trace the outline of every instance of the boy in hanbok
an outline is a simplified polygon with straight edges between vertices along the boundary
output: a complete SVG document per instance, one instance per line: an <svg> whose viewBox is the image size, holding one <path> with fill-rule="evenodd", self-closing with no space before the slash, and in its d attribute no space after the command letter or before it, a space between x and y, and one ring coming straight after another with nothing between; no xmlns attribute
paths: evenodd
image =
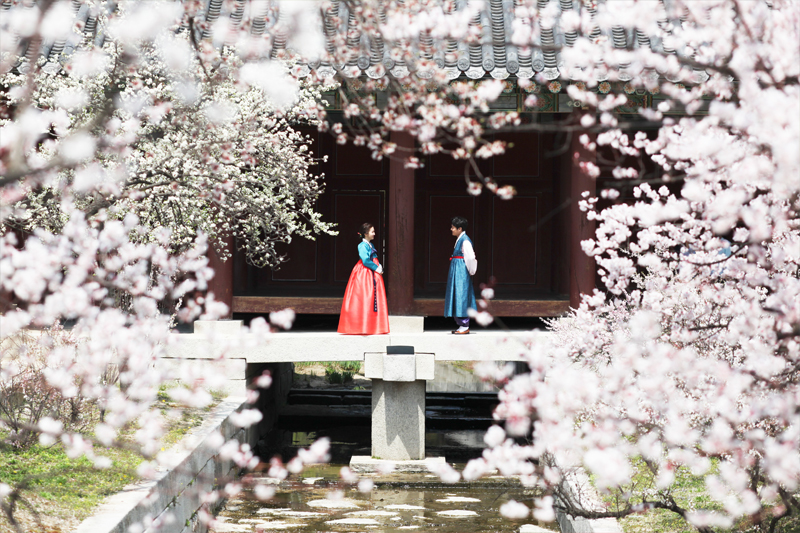
<svg viewBox="0 0 800 533"><path fill-rule="evenodd" d="M453 334L469 334L469 320L468 309L477 309L472 281L472 277L477 269L477 261L472 243L466 233L468 222L465 218L457 216L451 220L451 233L456 239L454 250L450 259L450 265L446 289L444 316L453 317L458 328L452 331Z"/></svg>

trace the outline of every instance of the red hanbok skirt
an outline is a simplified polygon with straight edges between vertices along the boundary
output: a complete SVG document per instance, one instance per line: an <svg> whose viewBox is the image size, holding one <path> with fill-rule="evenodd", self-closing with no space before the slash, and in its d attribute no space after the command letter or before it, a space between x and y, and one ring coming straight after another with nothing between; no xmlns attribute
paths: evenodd
<svg viewBox="0 0 800 533"><path fill-rule="evenodd" d="M383 277L363 265L361 261L357 262L351 273L346 289L342 306L338 328L338 333L363 335L384 334L389 334L388 310ZM377 258L372 260L378 265Z"/></svg>

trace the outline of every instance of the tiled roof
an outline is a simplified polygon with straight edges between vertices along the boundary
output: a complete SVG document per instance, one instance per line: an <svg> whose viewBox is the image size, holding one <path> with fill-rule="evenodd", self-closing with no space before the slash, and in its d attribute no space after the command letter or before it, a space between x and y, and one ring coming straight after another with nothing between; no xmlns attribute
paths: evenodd
<svg viewBox="0 0 800 533"><path fill-rule="evenodd" d="M479 43L471 44L461 41L436 39L424 36L411 45L419 58L431 59L441 68L447 69L449 79L454 79L462 75L476 80L489 75L499 80L510 77L529 78L540 72L546 80L556 80L560 75L559 48L573 46L577 39L577 31L563 32L558 24L565 11L587 11L592 19L597 15L596 1L578 0L539 0L535 2L538 12L547 12L556 23L552 25L544 25L545 16L539 19L539 26L533 47L522 47L512 44L512 29L521 0L487 0L469 25L477 28L481 37ZM340 70L347 77L367 76L373 78L381 78L381 71L374 66L380 62L395 77L404 77L416 65L406 65L393 59L384 43L363 34L358 38L349 37L346 42L353 50L353 58L345 65L312 64L311 67L322 71L334 69ZM599 27L595 27L590 36L597 39L604 38L612 39L616 48L650 47L656 45L642 32L628 30L620 26L614 28L612 34L604 37ZM336 33L347 36L352 17L346 2L331 0L332 7L325 21L326 38L330 44ZM468 1L461 0L450 3L456 11L465 9ZM631 78L623 72L620 77L624 82ZM210 0L211 5L223 0Z"/></svg>
<svg viewBox="0 0 800 533"><path fill-rule="evenodd" d="M410 45L416 57L429 59L446 70L451 80L463 75L476 80L488 76L501 80L509 77L530 78L539 73L547 80L556 80L560 75L560 48L573 46L578 38L575 31L562 31L560 22L566 11L588 12L592 19L597 15L596 0L536 0L535 5L539 13L546 13L548 17L535 17L539 26L534 34L535 46L528 48L512 44L512 28L521 0L488 0L470 22L479 31L480 41L473 44L449 39L436 39L426 34ZM301 76L314 69L323 74L339 71L346 77L366 76L377 79L383 75L380 64L395 77L402 77L417 68L417 64L409 64L393 59L389 47L380 39L348 30L355 26L353 13L349 12L347 2L331 0L330 9L324 17L323 28L329 51L333 49L334 40L343 40L353 52L344 64L332 65L317 61L299 68ZM286 35L274 30L281 19L279 4L275 0L255 3L238 0L201 0L204 9L199 16L209 22L199 37L210 38L210 25L221 17L228 17L236 24L251 19L250 32L256 35L272 32L272 55L279 54L287 45ZM65 40L43 43L40 53L47 58L51 68L58 68L59 61L77 48L88 44L103 45L104 33L90 7L77 0L72 0L76 20L83 34L75 33ZM660 40L651 38L641 31L616 26L605 36L597 26L590 35L596 39L610 39L616 48L650 47L670 53L662 48ZM445 9L462 10L468 5L466 0L441 3ZM630 79L623 66L618 77L623 81ZM2 9L9 9L12 0L2 0ZM110 10L116 9L116 1L111 0L106 4ZM658 23L667 29L670 22L666 18ZM424 78L427 73L417 70L417 75ZM662 0L655 7L670 1Z"/></svg>

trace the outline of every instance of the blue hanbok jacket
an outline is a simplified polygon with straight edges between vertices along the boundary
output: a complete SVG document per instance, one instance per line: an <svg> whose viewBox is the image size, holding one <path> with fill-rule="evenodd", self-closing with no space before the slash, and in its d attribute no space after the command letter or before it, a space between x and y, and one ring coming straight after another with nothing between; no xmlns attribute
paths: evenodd
<svg viewBox="0 0 800 533"><path fill-rule="evenodd" d="M363 265L371 270L376 271L378 270L378 265L373 262L373 258L377 258L377 252L374 246L370 242L366 241L362 241L358 246L358 253Z"/></svg>
<svg viewBox="0 0 800 533"><path fill-rule="evenodd" d="M477 309L477 305L473 287L472 280L463 257L463 241L469 241L471 245L473 243L465 233L457 241L452 255L450 261L450 266L446 288L444 317L468 317L467 308Z"/></svg>

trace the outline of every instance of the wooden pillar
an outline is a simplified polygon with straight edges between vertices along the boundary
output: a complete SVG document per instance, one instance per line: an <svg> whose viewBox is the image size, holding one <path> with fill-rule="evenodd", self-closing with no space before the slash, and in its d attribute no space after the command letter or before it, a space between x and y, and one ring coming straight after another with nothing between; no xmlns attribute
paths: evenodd
<svg viewBox="0 0 800 533"><path fill-rule="evenodd" d="M388 198L389 205L387 222L388 228L386 271L386 284L389 315L412 315L414 311L414 200L415 178L414 169L405 168L403 159L412 154L415 147L414 139L410 134L403 132L392 132L391 142L398 144L398 159L391 159Z"/></svg>
<svg viewBox="0 0 800 533"><path fill-rule="evenodd" d="M596 163L596 152L590 152L583 147L579 141L581 131L572 133L570 152L572 159L570 167L570 255L570 271L569 286L570 306L576 308L580 303L582 294L591 294L595 286L596 265L593 259L585 254L581 247L581 241L595 237L595 223L587 218L586 213L580 210L579 203L583 198L582 193L587 190L591 196L596 196L596 181L580 168L580 162L587 162ZM596 133L587 133L593 143L596 138Z"/></svg>
<svg viewBox="0 0 800 533"><path fill-rule="evenodd" d="M214 276L209 282L208 292L213 293L215 300L225 303L228 307L228 312L226 316L219 318L231 318L232 314L233 288L233 258L231 257L224 262L214 248L212 243L209 243L208 255L209 261L209 267L214 270ZM234 242L231 236L224 238L224 242L229 251L233 251Z"/></svg>

